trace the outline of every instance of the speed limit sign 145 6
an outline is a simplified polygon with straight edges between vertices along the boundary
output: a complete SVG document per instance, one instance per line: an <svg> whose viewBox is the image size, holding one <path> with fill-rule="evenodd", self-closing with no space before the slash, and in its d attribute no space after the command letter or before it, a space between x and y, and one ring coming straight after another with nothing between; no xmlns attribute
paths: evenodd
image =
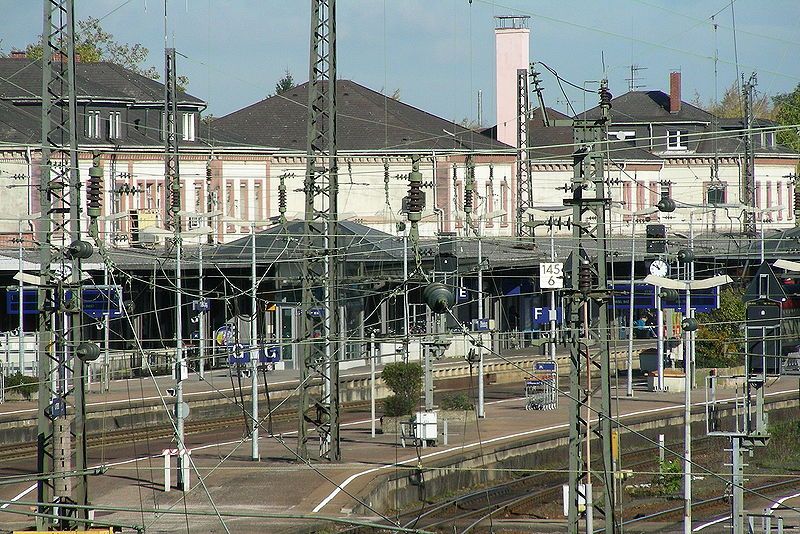
<svg viewBox="0 0 800 534"><path fill-rule="evenodd" d="M563 263L557 262L553 262L551 263L540 263L540 283L542 289L560 289L564 287L564 278Z"/></svg>

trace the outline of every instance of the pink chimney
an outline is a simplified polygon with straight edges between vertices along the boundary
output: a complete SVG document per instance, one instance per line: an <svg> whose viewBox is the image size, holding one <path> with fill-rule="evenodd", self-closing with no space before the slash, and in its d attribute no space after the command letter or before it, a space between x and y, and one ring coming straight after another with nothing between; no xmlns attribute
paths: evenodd
<svg viewBox="0 0 800 534"><path fill-rule="evenodd" d="M529 69L529 50L530 32L528 28L528 16L497 16L496 21L495 35L496 55L496 105L497 139L502 142L513 146L517 146L517 69Z"/></svg>

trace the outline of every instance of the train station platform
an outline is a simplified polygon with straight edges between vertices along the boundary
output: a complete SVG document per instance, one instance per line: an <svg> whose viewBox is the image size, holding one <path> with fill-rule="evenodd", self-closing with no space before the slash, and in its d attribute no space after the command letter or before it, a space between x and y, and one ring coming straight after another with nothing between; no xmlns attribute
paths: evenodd
<svg viewBox="0 0 800 534"><path fill-rule="evenodd" d="M567 430L568 404L563 399L556 409L539 411L526 410L521 385L492 385L487 388L486 418L480 419L440 413L440 430L444 418L449 418L447 445L441 437L436 447L401 446L398 434L371 434L371 419L362 412L348 413L342 424L342 462L301 462L296 453L296 432L285 426L270 436L261 425L260 460L251 460L250 438L223 432L187 438L191 453L191 490L164 489L164 463L160 447L169 447L168 442L140 440L132 447L109 447L93 453L93 463L106 466L105 474L91 478L91 499L98 509L96 519L121 524L148 525L148 532L173 532L187 529L208 532L226 532L223 523L237 532L278 532L296 530L298 525L316 521L320 525L331 519L379 520L386 510L405 508L411 495L433 501L442 495L429 493L440 486L434 481L447 473L499 473L494 467L514 454L564 445ZM624 430L633 431L649 425L672 425L678 428L682 419L683 394L650 392L638 387L633 398L618 397L614 410ZM15 499L16 507L33 500L31 486L10 484L0 488L2 499ZM780 379L767 390L767 398L797 397L797 381ZM702 420L704 396L697 394L693 418ZM0 525L18 519L0 509Z"/></svg>
<svg viewBox="0 0 800 534"><path fill-rule="evenodd" d="M163 404L163 400L170 401L176 381L171 374L153 374L145 369L140 377L109 381L107 390L102 381L94 380L87 385L87 413L92 414L110 410L131 409L141 406ZM233 395L238 395L240 391L239 379L245 396L250 393L250 379L231 372L229 368L207 369L202 378L197 371L190 372L187 379L183 381L184 400L189 403L229 402ZM541 354L541 347L506 350L500 356L488 355L484 358L487 381L517 380L525 372L531 372L533 362L544 358ZM340 372L343 400L364 400L363 393L369 389L370 366L366 360ZM36 416L36 398L24 399L10 388L6 395L6 402L0 404L0 424L25 421ZM294 369L267 370L266 377L271 394L280 399L292 394L299 384L299 371ZM470 377L470 364L462 358L446 358L434 361L433 368L434 380L465 377ZM627 369L627 341L612 345L612 352L619 370ZM642 349L654 347L654 340L635 340L634 345L634 368L638 368L638 354ZM557 349L557 358L562 373L567 373L568 353L562 346ZM260 394L265 393L264 374L259 374ZM385 396L386 392L379 386L378 397ZM383 365L378 363L376 373L380 374ZM477 372L473 364L472 375ZM401 360L398 354L393 360ZM388 362L385 356L381 361Z"/></svg>

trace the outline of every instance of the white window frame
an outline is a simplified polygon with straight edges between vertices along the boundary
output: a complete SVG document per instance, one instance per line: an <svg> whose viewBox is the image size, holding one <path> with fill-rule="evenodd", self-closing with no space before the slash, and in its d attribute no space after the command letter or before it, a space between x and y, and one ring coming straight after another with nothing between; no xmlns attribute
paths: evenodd
<svg viewBox="0 0 800 534"><path fill-rule="evenodd" d="M87 125L86 138L97 139L101 137L101 131L100 110L91 110L87 112Z"/></svg>
<svg viewBox="0 0 800 534"><path fill-rule="evenodd" d="M684 144L687 133L685 130L668 130L667 135L667 150L687 150L689 147ZM676 143L672 144L672 138L675 138Z"/></svg>
<svg viewBox="0 0 800 534"><path fill-rule="evenodd" d="M108 134L109 138L113 139L117 139L121 138L121 112L115 111L109 112L109 127Z"/></svg>
<svg viewBox="0 0 800 534"><path fill-rule="evenodd" d="M195 113L191 112L183 112L182 115L182 139L185 141L195 141Z"/></svg>

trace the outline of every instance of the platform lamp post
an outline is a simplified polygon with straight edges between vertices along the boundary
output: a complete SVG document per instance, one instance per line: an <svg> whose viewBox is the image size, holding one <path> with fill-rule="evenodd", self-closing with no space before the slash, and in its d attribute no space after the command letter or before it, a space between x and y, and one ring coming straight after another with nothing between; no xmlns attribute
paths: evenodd
<svg viewBox="0 0 800 534"><path fill-rule="evenodd" d="M258 370L259 358L258 335L257 291L259 283L257 276L257 256L256 227L271 223L267 220L254 220L250 220L251 244L251 307L250 340L251 380L251 452L251 460L260 461L259 444L259 418L258 395Z"/></svg>
<svg viewBox="0 0 800 534"><path fill-rule="evenodd" d="M24 341L24 284L21 276L18 287L19 304L18 315L18 357L19 373L24 375L24 358L25 354ZM23 244L22 227L23 222L39 219L41 214L36 213L35 214L23 215L17 218L18 222L18 245L19 263L18 268L20 273L24 272L24 261L23 254L24 248Z"/></svg>
<svg viewBox="0 0 800 534"><path fill-rule="evenodd" d="M683 458L684 464L683 475L684 497L684 532L691 532L691 406L690 355L685 353L684 358L685 389L684 410L684 451ZM655 276L651 274L645 277L644 282L666 290L684 291L687 297L686 309L689 310L691 291L718 287L734 282L728 275L722 275L696 281L692 280L677 280ZM687 340L691 339L692 332L696 331L698 325L696 320L692 317L686 317L682 322L682 327L686 335ZM681 250L678 254L679 261L688 265L694 260L692 251Z"/></svg>
<svg viewBox="0 0 800 534"><path fill-rule="evenodd" d="M535 226L547 225L549 230L550 262L552 263L556 261L554 231L554 218L571 217L573 212L572 208L565 209L560 206L551 209L543 208L528 208L527 213L535 217L547 219L544 221L532 221ZM548 344L550 359L555 360L556 356L557 307L556 302L556 289L549 290L550 295L549 310L549 321L550 339Z"/></svg>
<svg viewBox="0 0 800 534"><path fill-rule="evenodd" d="M198 363L199 375L201 380L205 380L205 361L207 333L207 326L208 312L205 307L206 305L204 294L204 245L201 241L198 245L198 299L200 303L198 314L198 327L199 331L198 346ZM223 214L220 210L212 212L180 212L181 217L190 217L210 220ZM201 228L205 228L210 236L211 230L210 225ZM191 230L199 234L199 228Z"/></svg>
<svg viewBox="0 0 800 534"><path fill-rule="evenodd" d="M480 323L485 318L484 299L483 267L484 259L482 249L482 239L485 221L501 217L506 214L506 210L497 210L486 213L479 217L477 231L477 260L478 264L477 269L477 292L478 301L477 318ZM484 365L484 332L480 331L480 343L478 346L479 361L478 370L478 404L477 417L481 418L485 418L485 393L484 376L485 372Z"/></svg>
<svg viewBox="0 0 800 534"><path fill-rule="evenodd" d="M659 211L658 207L652 207L637 211L630 211L614 206L609 209L615 213L631 218L631 249L630 272L629 307L627 371L627 379L626 394L629 398L633 396L633 377L632 368L633 364L634 316L635 270L635 230L638 219L655 213Z"/></svg>
<svg viewBox="0 0 800 534"><path fill-rule="evenodd" d="M108 301L106 311L103 315L104 325L103 360L100 384L99 386L101 391L109 391L110 387L110 303ZM128 212L121 212L99 217L97 219L104 222L117 221L129 216ZM106 261L103 262L103 283L107 292L109 285L109 276L108 265ZM90 376L89 387L91 387L91 373ZM107 232L108 225L103 225Z"/></svg>

